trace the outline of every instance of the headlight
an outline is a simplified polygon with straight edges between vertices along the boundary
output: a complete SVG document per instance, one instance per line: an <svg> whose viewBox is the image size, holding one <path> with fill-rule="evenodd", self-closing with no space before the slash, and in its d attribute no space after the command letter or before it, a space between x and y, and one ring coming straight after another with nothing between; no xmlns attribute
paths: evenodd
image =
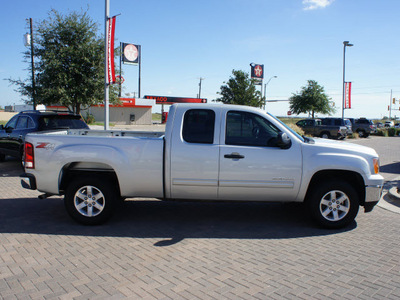
<svg viewBox="0 0 400 300"><path fill-rule="evenodd" d="M379 172L379 158L374 158L373 161L374 170L375 174L378 174Z"/></svg>

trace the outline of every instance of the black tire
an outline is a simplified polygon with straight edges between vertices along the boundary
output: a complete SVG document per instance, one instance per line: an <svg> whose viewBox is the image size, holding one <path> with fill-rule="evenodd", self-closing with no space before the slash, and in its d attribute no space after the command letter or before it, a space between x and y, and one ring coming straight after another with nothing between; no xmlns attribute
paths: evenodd
<svg viewBox="0 0 400 300"><path fill-rule="evenodd" d="M85 225L98 225L107 221L112 215L117 205L117 203L120 198L115 187L110 183L98 177L88 178L90 177L79 177L71 182L67 188L64 200L65 207L69 215L78 222Z"/></svg>
<svg viewBox="0 0 400 300"><path fill-rule="evenodd" d="M6 158L5 154L0 154L0 162L4 162L5 160L5 156Z"/></svg>
<svg viewBox="0 0 400 300"><path fill-rule="evenodd" d="M365 136L366 134L364 130L359 130L358 133L359 137L362 138L367 137Z"/></svg>
<svg viewBox="0 0 400 300"><path fill-rule="evenodd" d="M351 185L344 181L336 180L322 183L317 185L309 194L309 199L307 199L308 208L314 220L323 227L333 229L342 228L347 226L354 220L358 213L359 207L359 201L357 192Z"/></svg>
<svg viewBox="0 0 400 300"><path fill-rule="evenodd" d="M321 138L329 139L330 138L330 134L327 132L322 132L320 135Z"/></svg>

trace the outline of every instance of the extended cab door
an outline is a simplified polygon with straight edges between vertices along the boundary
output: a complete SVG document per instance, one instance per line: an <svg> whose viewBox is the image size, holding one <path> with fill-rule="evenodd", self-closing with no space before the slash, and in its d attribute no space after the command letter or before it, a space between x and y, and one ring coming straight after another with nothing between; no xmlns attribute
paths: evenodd
<svg viewBox="0 0 400 300"><path fill-rule="evenodd" d="M282 201L294 201L298 193L302 174L302 156L300 142L294 141L289 149L282 149L276 146L277 137L280 130L262 115L250 112L227 110L222 112L223 118L226 122L221 125L219 191L219 199L226 200Z"/></svg>
<svg viewBox="0 0 400 300"><path fill-rule="evenodd" d="M208 107L202 108L177 109L174 119L173 132L171 138L170 161L170 165L167 169L170 173L167 182L170 195L166 196L175 199L218 199L217 195L218 189L219 131L220 127L220 107L212 108Z"/></svg>

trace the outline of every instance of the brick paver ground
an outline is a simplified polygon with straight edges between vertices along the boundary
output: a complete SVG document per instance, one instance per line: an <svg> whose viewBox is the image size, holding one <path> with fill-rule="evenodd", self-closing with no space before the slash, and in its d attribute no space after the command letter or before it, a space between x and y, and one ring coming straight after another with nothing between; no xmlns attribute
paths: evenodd
<svg viewBox="0 0 400 300"><path fill-rule="evenodd" d="M18 162L9 161L0 165L0 299L264 299L398 299L400 295L400 215L378 207L366 215L362 210L353 224L344 230L328 230L320 229L307 219L301 206L296 204L196 203L180 203L136 200L127 202L108 224L100 226L81 226L72 221L64 210L62 198L57 197L41 200L37 199L38 192L21 189L19 182Z"/></svg>

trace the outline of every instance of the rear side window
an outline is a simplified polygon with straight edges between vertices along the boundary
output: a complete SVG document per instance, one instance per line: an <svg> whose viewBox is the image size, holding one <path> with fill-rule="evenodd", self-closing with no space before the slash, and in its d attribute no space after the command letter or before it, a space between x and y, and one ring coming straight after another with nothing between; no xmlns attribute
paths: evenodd
<svg viewBox="0 0 400 300"><path fill-rule="evenodd" d="M56 116L44 116L39 119L39 130L45 130L66 129L87 129L88 127L85 122L82 121L79 117L69 116L68 115L64 116L58 115L54 115Z"/></svg>
<svg viewBox="0 0 400 300"><path fill-rule="evenodd" d="M340 119L335 119L334 121L334 125L339 126L343 125L342 124L342 120Z"/></svg>
<svg viewBox="0 0 400 300"><path fill-rule="evenodd" d="M212 144L214 139L215 113L213 110L203 109L193 109L186 112L184 118L182 134L185 141L189 143L199 143Z"/></svg>
<svg viewBox="0 0 400 300"><path fill-rule="evenodd" d="M28 117L26 116L20 116L17 123L16 128L17 129L26 129L28 126Z"/></svg>
<svg viewBox="0 0 400 300"><path fill-rule="evenodd" d="M322 123L321 121L322 125L330 125L330 120L328 119L322 119Z"/></svg>

